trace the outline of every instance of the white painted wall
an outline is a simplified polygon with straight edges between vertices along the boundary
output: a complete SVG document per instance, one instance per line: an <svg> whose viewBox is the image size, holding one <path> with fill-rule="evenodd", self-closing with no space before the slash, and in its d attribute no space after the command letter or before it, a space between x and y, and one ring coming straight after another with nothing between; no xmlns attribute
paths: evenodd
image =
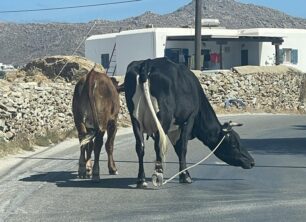
<svg viewBox="0 0 306 222"><path fill-rule="evenodd" d="M274 47L271 43L263 42L265 43L260 43L260 61L259 65L263 66L268 65L274 65L275 63L275 45Z"/></svg>
<svg viewBox="0 0 306 222"><path fill-rule="evenodd" d="M194 54L194 41L167 41L167 36L189 36L194 34L194 29L174 28L152 28L145 29L125 31L117 33L93 36L87 39L85 43L85 57L90 59L97 63L101 63L101 54L109 52L110 56L116 41L116 56L117 66L116 75L125 75L128 64L135 60L141 60L151 58L163 57L165 48L188 48L190 56ZM217 29L203 29L202 33L218 37L233 37L239 35L262 36L269 36L284 37L284 42L279 48L287 48L298 49L298 65L288 64L306 72L306 60L302 58L306 57L306 30L290 29L253 29L239 30ZM232 67L241 65L241 49L249 49L249 65L272 65L274 61L275 47L270 43L234 42L229 42L223 48L223 68L227 69ZM214 42L205 42L205 48L209 48L213 52L219 53L219 46ZM228 51L224 50L227 46L230 50Z"/></svg>
<svg viewBox="0 0 306 222"><path fill-rule="evenodd" d="M154 42L155 46L155 54L156 58L160 57L164 57L164 51L166 47L166 45L167 33L165 32L157 31L154 36L155 40Z"/></svg>
<svg viewBox="0 0 306 222"><path fill-rule="evenodd" d="M306 71L306 59L305 61L306 53L306 31L305 34L294 33L292 34L288 34L288 35L287 39L286 37L284 43L279 47L282 48L287 48L298 49L298 64L295 65L290 63L289 64L283 63L286 65L292 66L299 69L304 71L305 73Z"/></svg>
<svg viewBox="0 0 306 222"><path fill-rule="evenodd" d="M145 32L120 34L117 35L116 40L117 43L116 48L117 66L116 75L125 75L128 64L133 61L137 60L141 60L151 58L155 58L155 35L153 31L149 32Z"/></svg>
<svg viewBox="0 0 306 222"><path fill-rule="evenodd" d="M240 65L240 44L236 42L229 42L225 45L223 45L223 49L222 53L223 59L223 68L225 69L229 69L233 67L234 66ZM227 47L229 50L228 52L226 49ZM218 46L216 45L216 47L220 47ZM215 51L218 52L219 54L219 51Z"/></svg>
<svg viewBox="0 0 306 222"><path fill-rule="evenodd" d="M297 65L289 63L284 63L284 65L286 65L294 67L304 72L306 72L306 60L304 59L306 55L306 30L304 29L258 29L258 34L261 35L268 35L272 36L275 35L279 36L283 36L284 40L284 41L281 46L280 44L280 49L285 48L299 49L298 50L298 63ZM262 43L260 47L260 65L264 66L265 65L273 65L274 60L275 56L275 46L270 43Z"/></svg>
<svg viewBox="0 0 306 222"><path fill-rule="evenodd" d="M116 35L114 34L108 34L104 35L98 35L90 37L85 41L85 57L97 63L101 64L101 54L106 54L108 53L110 57L114 46L114 45L116 41Z"/></svg>

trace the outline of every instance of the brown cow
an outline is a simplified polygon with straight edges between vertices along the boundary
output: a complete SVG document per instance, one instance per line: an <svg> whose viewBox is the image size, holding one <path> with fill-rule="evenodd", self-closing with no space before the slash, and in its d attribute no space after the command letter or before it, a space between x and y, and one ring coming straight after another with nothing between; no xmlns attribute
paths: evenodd
<svg viewBox="0 0 306 222"><path fill-rule="evenodd" d="M114 140L117 129L117 119L120 107L118 91L122 91L123 87L118 85L118 82L110 78L105 73L97 72L94 67L88 74L79 80L75 87L72 108L76 128L77 128L79 140L81 145L80 150L80 154L78 174L80 178L89 178L91 175L93 180L97 181L100 179L99 164L99 158L103 142L103 136L107 130L107 140L105 146L108 157L108 168L110 174L117 174L117 169L113 157L113 150ZM92 168L91 157L92 150L94 150L94 164Z"/></svg>

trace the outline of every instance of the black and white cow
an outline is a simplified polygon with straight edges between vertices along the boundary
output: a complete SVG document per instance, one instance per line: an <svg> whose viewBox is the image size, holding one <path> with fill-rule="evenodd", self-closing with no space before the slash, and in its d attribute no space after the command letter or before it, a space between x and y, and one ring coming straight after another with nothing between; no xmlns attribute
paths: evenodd
<svg viewBox="0 0 306 222"><path fill-rule="evenodd" d="M230 122L221 125L200 84L197 78L186 66L182 65L176 64L165 58L158 58L151 60L135 61L129 64L125 78L125 93L127 104L131 119L134 133L136 140L136 150L139 160L139 168L137 184L139 188L146 187L144 168L143 164L144 150L144 133L152 137L155 142L156 159L155 172L162 173L163 170L162 165L163 156L166 151L166 135L167 135L175 149L179 159L179 170L186 169L186 156L188 140L195 138L200 140L212 150L220 141L225 135L225 138L215 153L217 157L230 165L239 166L245 169L251 169L254 165L254 160L245 148L241 146L239 136L232 128L235 124ZM179 179L180 183L191 183L192 181L188 171L179 175Z"/></svg>

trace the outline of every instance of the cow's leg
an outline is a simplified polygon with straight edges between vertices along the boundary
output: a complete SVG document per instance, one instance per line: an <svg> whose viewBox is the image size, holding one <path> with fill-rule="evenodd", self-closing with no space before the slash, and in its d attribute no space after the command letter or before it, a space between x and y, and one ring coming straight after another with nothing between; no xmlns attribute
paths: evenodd
<svg viewBox="0 0 306 222"><path fill-rule="evenodd" d="M99 162L100 154L103 143L103 137L105 132L100 132L102 131L98 130L95 137L94 146L94 160L93 171L92 180L98 182L100 178L100 173Z"/></svg>
<svg viewBox="0 0 306 222"><path fill-rule="evenodd" d="M93 147L93 143L91 140L89 143L82 145L81 144L80 152L79 165L78 174L80 179L90 178L92 174L92 170L91 155Z"/></svg>
<svg viewBox="0 0 306 222"><path fill-rule="evenodd" d="M155 133L157 134L154 134L154 147L156 155L155 170L155 172L159 173L163 173L162 159L161 152L159 144L160 136L159 138L159 133Z"/></svg>
<svg viewBox="0 0 306 222"><path fill-rule="evenodd" d="M186 169L186 159L187 147L188 139L192 129L193 123L193 121L189 120L189 121L185 123L181 129L181 134L179 140L174 145L175 151L178 156L179 160L179 171ZM182 183L192 183L192 181L190 175L188 171L185 171L179 175L179 182Z"/></svg>
<svg viewBox="0 0 306 222"><path fill-rule="evenodd" d="M86 172L86 162L87 164L86 157L86 152L89 148L89 143L88 143L80 146L80 152L79 163L78 174L79 178L84 179L87 177ZM80 122L76 122L75 124L78 132L78 135L80 143L83 141L86 136L87 132L87 130L84 123Z"/></svg>
<svg viewBox="0 0 306 222"><path fill-rule="evenodd" d="M116 121L114 120L110 120L107 127L107 140L105 146L106 151L108 156L108 164L109 174L114 175L118 174L117 169L115 165L115 162L113 158L114 142L114 140L116 135L117 129Z"/></svg>
<svg viewBox="0 0 306 222"><path fill-rule="evenodd" d="M87 144L80 146L80 152L79 163L78 174L79 178L84 179L86 178L86 162L85 157L86 147L89 145Z"/></svg>
<svg viewBox="0 0 306 222"><path fill-rule="evenodd" d="M154 172L152 175L152 182L154 186L161 186L163 183L163 161L161 153L160 144L159 146L160 139L159 132L158 132L154 134L154 147L156 155L155 168Z"/></svg>
<svg viewBox="0 0 306 222"><path fill-rule="evenodd" d="M89 178L92 176L92 165L91 156L94 144L92 140L91 140L89 144L87 145L86 150L86 177Z"/></svg>
<svg viewBox="0 0 306 222"><path fill-rule="evenodd" d="M159 111L157 114L157 116L161 124L165 134L167 134L171 124L172 118L172 113L168 108L167 104L160 103L161 109L165 111ZM155 135L154 133L155 138L154 139L154 146L156 155L155 172L159 173L163 173L162 156L161 150L159 144L160 140L160 136L158 131Z"/></svg>
<svg viewBox="0 0 306 222"><path fill-rule="evenodd" d="M147 183L145 181L145 176L143 160L144 154L144 139L143 134L140 130L140 127L138 121L132 116L131 115L131 120L136 141L136 151L138 158L139 164L139 168L137 182L137 188L145 188L147 187Z"/></svg>

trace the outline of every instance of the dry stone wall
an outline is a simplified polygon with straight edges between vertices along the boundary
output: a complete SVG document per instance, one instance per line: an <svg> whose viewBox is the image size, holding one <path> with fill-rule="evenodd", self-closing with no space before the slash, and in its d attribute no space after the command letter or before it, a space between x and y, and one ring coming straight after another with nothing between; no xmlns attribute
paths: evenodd
<svg viewBox="0 0 306 222"><path fill-rule="evenodd" d="M244 74L232 72L226 72L211 74L204 74L198 75L201 84L210 102L216 107L222 108L225 107L225 101L232 100L237 100L242 101L245 107L239 107L249 110L271 112L298 112L296 111L304 112L304 108L303 89L302 84L306 75L299 72L292 71L292 72L279 73L275 74L264 73Z"/></svg>
<svg viewBox="0 0 306 222"><path fill-rule="evenodd" d="M71 110L72 90L73 86L69 83L50 83L40 86L35 82L30 82L28 83L8 83L8 87L4 88L1 88L0 93L1 98L0 101L0 137L4 135L7 140L13 139L17 134L24 133L30 136L34 136L36 134L45 134L46 131L57 130L59 133L68 130L73 126L73 122Z"/></svg>
<svg viewBox="0 0 306 222"><path fill-rule="evenodd" d="M48 131L54 130L60 133L74 129L73 117L71 109L72 97L74 88L74 84L61 81L57 82L9 82L4 80L0 80L0 140L8 141L13 140L19 134L25 134L30 138L36 135L44 135ZM247 106L237 110L243 112L244 110L278 112L305 112L304 104L305 90L305 75L298 72L290 72L274 74L258 73L249 74L233 72L224 72L222 73L202 73L197 75L207 96L217 112L225 111L224 104L227 99L237 99L242 101ZM119 126L127 126L129 123L129 117L125 103L124 94L120 95L121 107L119 115ZM226 107L230 110L234 107Z"/></svg>

